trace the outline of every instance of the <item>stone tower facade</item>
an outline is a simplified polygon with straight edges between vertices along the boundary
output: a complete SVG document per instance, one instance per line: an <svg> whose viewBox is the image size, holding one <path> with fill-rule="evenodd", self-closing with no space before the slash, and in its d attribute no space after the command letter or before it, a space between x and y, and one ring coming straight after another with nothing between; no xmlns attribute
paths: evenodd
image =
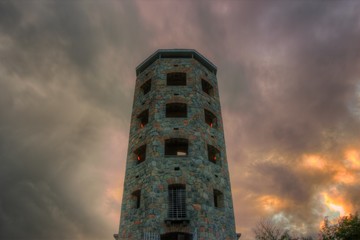
<svg viewBox="0 0 360 240"><path fill-rule="evenodd" d="M234 214L224 138L224 134L216 75L217 67L195 50L173 49L156 51L136 68L136 82L129 140L119 233L113 236L119 240L140 240L145 239L168 240L234 240L238 238L235 229Z"/></svg>

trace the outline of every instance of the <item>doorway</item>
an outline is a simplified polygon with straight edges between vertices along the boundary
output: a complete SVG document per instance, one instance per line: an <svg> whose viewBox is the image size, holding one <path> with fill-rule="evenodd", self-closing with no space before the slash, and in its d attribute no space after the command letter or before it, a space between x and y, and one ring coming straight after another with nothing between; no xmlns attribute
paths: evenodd
<svg viewBox="0 0 360 240"><path fill-rule="evenodd" d="M192 234L179 232L172 232L170 233L162 234L161 236L161 240L192 240Z"/></svg>

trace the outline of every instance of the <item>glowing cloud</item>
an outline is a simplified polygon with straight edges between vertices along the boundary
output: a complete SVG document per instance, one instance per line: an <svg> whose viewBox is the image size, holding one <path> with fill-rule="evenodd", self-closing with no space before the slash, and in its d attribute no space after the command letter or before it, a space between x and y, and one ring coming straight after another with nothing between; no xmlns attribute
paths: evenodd
<svg viewBox="0 0 360 240"><path fill-rule="evenodd" d="M324 159L321 156L313 154L306 154L304 155L303 156L303 163L302 161L303 166L308 168L317 169L321 170L324 169L326 163Z"/></svg>
<svg viewBox="0 0 360 240"><path fill-rule="evenodd" d="M258 200L260 204L266 212L273 212L278 211L286 205L286 202L282 199L279 198L279 197L271 195L269 195L259 196Z"/></svg>
<svg viewBox="0 0 360 240"><path fill-rule="evenodd" d="M355 170L360 170L360 152L354 149L348 149L345 153L345 161L346 165Z"/></svg>

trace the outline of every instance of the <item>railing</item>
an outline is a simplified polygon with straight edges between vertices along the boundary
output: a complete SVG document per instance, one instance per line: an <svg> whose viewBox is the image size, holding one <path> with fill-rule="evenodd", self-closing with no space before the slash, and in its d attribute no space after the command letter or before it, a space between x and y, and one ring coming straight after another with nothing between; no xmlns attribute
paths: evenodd
<svg viewBox="0 0 360 240"><path fill-rule="evenodd" d="M160 235L156 233L148 232L144 232L144 235L143 240L160 240Z"/></svg>
<svg viewBox="0 0 360 240"><path fill-rule="evenodd" d="M160 234L152 232L145 232L144 231L143 240L160 240ZM193 233L192 236L192 240L198 240L198 237L197 228L195 228ZM221 238L220 240L222 240Z"/></svg>
<svg viewBox="0 0 360 240"><path fill-rule="evenodd" d="M185 204L186 197L186 193L185 188L182 188L179 187L175 188L170 188L169 191L169 199L168 218L171 219L182 219L186 218L186 202Z"/></svg>
<svg viewBox="0 0 360 240"><path fill-rule="evenodd" d="M159 233L149 232L144 232L143 235L143 240L160 240L161 238ZM225 236L223 230L217 227L213 227L213 234L211 234L215 236L217 240L225 240ZM192 240L198 240L198 230L199 229L195 228L192 234ZM211 238L209 233L205 233L206 235L205 237ZM115 238L115 233L114 236Z"/></svg>
<svg viewBox="0 0 360 240"><path fill-rule="evenodd" d="M196 227L193 234L193 240L198 240L197 229Z"/></svg>

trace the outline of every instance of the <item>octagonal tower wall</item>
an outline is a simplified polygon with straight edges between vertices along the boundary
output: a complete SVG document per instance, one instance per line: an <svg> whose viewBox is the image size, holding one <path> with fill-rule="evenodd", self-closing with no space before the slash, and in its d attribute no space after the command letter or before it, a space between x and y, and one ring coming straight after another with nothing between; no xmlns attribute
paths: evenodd
<svg viewBox="0 0 360 240"><path fill-rule="evenodd" d="M234 215L224 136L224 133L216 74L216 67L206 59L200 60L201 55L194 50L185 50L193 56L184 58L184 53L179 50L159 50L138 67L131 122L130 131L119 233L118 239L145 239L146 234L162 237L165 233L176 232L187 233L194 239L236 239ZM185 186L186 217L181 218L177 221L169 218L169 187L173 184ZM165 154L165 142L169 139L180 139L188 140L187 155L170 156ZM186 104L186 117L166 117L166 105L170 103L177 103ZM186 85L174 86L167 86L167 75L174 72L181 73L186 73ZM205 110L217 120L212 124L206 123ZM202 82L208 83L213 87L211 94L204 92ZM214 153L214 159L209 160L209 149L213 148L219 151ZM138 116L147 111L147 120L142 123ZM150 91L144 91L144 86L151 81ZM160 53L168 53L167 57L162 58ZM145 151L144 160L140 158Z"/></svg>

